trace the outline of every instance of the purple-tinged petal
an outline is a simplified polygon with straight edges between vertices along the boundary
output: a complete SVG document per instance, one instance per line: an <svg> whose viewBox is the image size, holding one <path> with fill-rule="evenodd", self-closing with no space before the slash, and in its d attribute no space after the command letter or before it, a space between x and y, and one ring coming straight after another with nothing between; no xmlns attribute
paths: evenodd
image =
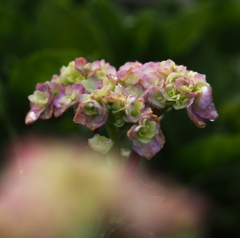
<svg viewBox="0 0 240 238"><path fill-rule="evenodd" d="M210 103L208 107L203 110L201 109L198 110L197 114L202 117L206 119L208 119L212 121L214 121L218 116L218 114L215 108L215 107L214 103Z"/></svg>
<svg viewBox="0 0 240 238"><path fill-rule="evenodd" d="M63 114L67 109L67 108L60 107L58 108L54 108L54 115L56 118Z"/></svg>
<svg viewBox="0 0 240 238"><path fill-rule="evenodd" d="M60 80L60 77L57 75L53 75L51 80L48 84L52 91L52 94L55 95L57 94L62 86L62 84Z"/></svg>
<svg viewBox="0 0 240 238"><path fill-rule="evenodd" d="M115 104L115 103L123 105L121 106L124 107L124 103L127 97L125 95L118 93L114 92L110 92L109 96L106 97L107 102L110 103Z"/></svg>
<svg viewBox="0 0 240 238"><path fill-rule="evenodd" d="M159 65L159 63L153 62L146 62L148 63L144 63L141 68L141 73L142 75L146 75L150 73L156 73L157 68Z"/></svg>
<svg viewBox="0 0 240 238"><path fill-rule="evenodd" d="M199 94L196 98L194 102L197 107L201 109L203 109L207 108L212 101L212 90L211 86L207 83L201 83L203 82L199 83L198 82L197 86Z"/></svg>
<svg viewBox="0 0 240 238"><path fill-rule="evenodd" d="M118 80L117 77L109 74L110 75L108 75L101 80L101 86L99 83L98 88L101 89L103 87L108 87L109 90L114 91L116 85Z"/></svg>
<svg viewBox="0 0 240 238"><path fill-rule="evenodd" d="M194 82L200 82L198 81L205 82L206 82L206 76L202 74L196 73L195 72L192 78L192 80L196 81Z"/></svg>
<svg viewBox="0 0 240 238"><path fill-rule="evenodd" d="M208 107L204 109L198 108L193 106L193 110L195 114L196 114L202 118L212 120L210 121L214 121L218 116L218 114L213 103L210 103Z"/></svg>
<svg viewBox="0 0 240 238"><path fill-rule="evenodd" d="M111 66L110 64L105 62L105 60L100 60L102 61L96 61L92 62L92 69L95 70L96 73L99 74L97 71L102 71L100 72L104 75L108 75L108 74L112 75L116 75L116 71L115 67Z"/></svg>
<svg viewBox="0 0 240 238"><path fill-rule="evenodd" d="M88 63L86 59L82 57L78 57L80 58L76 58L75 61L75 66L77 69L81 69L82 67Z"/></svg>
<svg viewBox="0 0 240 238"><path fill-rule="evenodd" d="M165 76L171 73L172 72L173 72L176 67L175 62L171 61L173 60L168 59L168 60L160 62L158 68L157 67L157 72L162 75L166 75Z"/></svg>
<svg viewBox="0 0 240 238"><path fill-rule="evenodd" d="M50 89L49 83L39 83L36 85L36 89L33 95L31 95L28 97L31 102L35 105L40 107L44 107L49 105L52 101L53 97L51 87Z"/></svg>
<svg viewBox="0 0 240 238"><path fill-rule="evenodd" d="M125 97L127 97L129 94L125 87L120 84L117 84L115 88L114 93L121 94Z"/></svg>
<svg viewBox="0 0 240 238"><path fill-rule="evenodd" d="M119 81L119 80L116 75L111 74L107 74L107 77L108 81L112 82L113 84L114 82L114 86L115 85L120 82ZM105 83L104 85L106 85Z"/></svg>
<svg viewBox="0 0 240 238"><path fill-rule="evenodd" d="M140 78L139 73L141 72L141 68L142 64L138 62L129 62L122 66L121 66L117 73L117 77L122 85L126 87L126 86L130 85L134 85L138 83Z"/></svg>
<svg viewBox="0 0 240 238"><path fill-rule="evenodd" d="M193 90L195 85L193 81L194 80L192 80L188 78L182 77L175 79L175 83L177 91L181 93L182 94L189 94Z"/></svg>
<svg viewBox="0 0 240 238"><path fill-rule="evenodd" d="M70 107L78 103L80 95L82 95L85 91L82 85L83 84L73 84L75 85L67 86L64 88L62 88L60 92L55 97L53 101L53 105L55 106L54 111L55 118L56 117L58 117Z"/></svg>
<svg viewBox="0 0 240 238"><path fill-rule="evenodd" d="M180 72L173 72L168 75L167 74L166 83L167 84L175 83L178 78L180 78L184 77L184 73Z"/></svg>
<svg viewBox="0 0 240 238"><path fill-rule="evenodd" d="M130 69L122 71L118 71L117 76L121 83L122 84L125 86L132 85L134 85L138 83L140 78L138 74L132 71L131 68Z"/></svg>
<svg viewBox="0 0 240 238"><path fill-rule="evenodd" d="M107 120L108 116L108 112L105 104L104 103L100 103L94 100L89 100L79 104L79 105L76 111L76 113L73 120L74 122L88 127L89 129L94 130L97 128L101 127Z"/></svg>
<svg viewBox="0 0 240 238"><path fill-rule="evenodd" d="M75 68L86 78L90 78L88 77L94 76L99 79L101 79L107 77L108 74L115 75L116 75L116 69L108 63L105 62L105 60L97 61L95 61L91 63L87 62L87 60L86 59L81 57L82 58L76 58L75 61Z"/></svg>
<svg viewBox="0 0 240 238"><path fill-rule="evenodd" d="M53 111L53 105L49 105L43 112L40 117L40 118L44 120L49 119L52 117Z"/></svg>
<svg viewBox="0 0 240 238"><path fill-rule="evenodd" d="M102 86L102 81L97 78L98 77L92 76L82 81L82 84L87 92L90 93L97 89L101 89L103 85Z"/></svg>
<svg viewBox="0 0 240 238"><path fill-rule="evenodd" d="M180 73L184 75L187 75L189 71L187 70L186 66L181 65L177 65L174 67L174 71Z"/></svg>
<svg viewBox="0 0 240 238"><path fill-rule="evenodd" d="M141 69L142 65L140 62L136 61L134 62L128 62L123 65L119 68L119 72L120 71L124 70L123 71L130 69L130 68L134 71L139 71Z"/></svg>
<svg viewBox="0 0 240 238"><path fill-rule="evenodd" d="M132 146L133 150L141 156L146 157L144 158L150 159L157 153L161 150L165 142L165 139L160 128L160 123L159 119L156 115L150 114L144 114L140 119L138 125L133 125L127 133L127 135L132 142Z"/></svg>
<svg viewBox="0 0 240 238"><path fill-rule="evenodd" d="M203 118L196 114L193 109L192 106L188 106L190 107L187 107L187 112L190 119L196 126L200 128L204 128L206 125L206 124Z"/></svg>
<svg viewBox="0 0 240 238"><path fill-rule="evenodd" d="M108 103L107 98L109 95L111 91L110 90L107 86L105 86L100 89L95 90L91 93L90 98L92 100L100 101L105 103L106 104Z"/></svg>
<svg viewBox="0 0 240 238"><path fill-rule="evenodd" d="M158 135L157 135L153 138L152 139L148 144L137 143L133 143L132 147L134 151L140 155L140 156L144 157L149 160L155 155L162 149L165 142L165 138L161 130Z"/></svg>
<svg viewBox="0 0 240 238"><path fill-rule="evenodd" d="M28 126L28 124L32 124L34 122L39 118L41 114L44 109L39 109L38 107L38 110L35 110L31 109L27 114L25 120L25 122Z"/></svg>
<svg viewBox="0 0 240 238"><path fill-rule="evenodd" d="M33 94L28 97L30 101L30 105L31 109L28 113L25 119L25 124L30 124L34 122L39 118L43 119L47 119L51 118L53 110L53 106L51 105L53 98L52 91L48 83L39 83L36 85L36 89Z"/></svg>
<svg viewBox="0 0 240 238"><path fill-rule="evenodd" d="M142 75L140 81L141 85L146 89L147 89L152 86L156 86L163 87L165 83L164 79L156 72L150 72L146 74L144 74Z"/></svg>
<svg viewBox="0 0 240 238"><path fill-rule="evenodd" d="M144 90L143 86L139 83L135 85L128 85L126 88L127 94L136 95L138 97L142 97L143 94L145 90Z"/></svg>
<svg viewBox="0 0 240 238"><path fill-rule="evenodd" d="M145 107L144 100L143 98L139 98L135 95L131 95L129 96L128 96L125 102L125 112L126 116L125 121L128 122L136 123L142 115L143 111Z"/></svg>
<svg viewBox="0 0 240 238"><path fill-rule="evenodd" d="M82 75L85 77L89 74L90 71L91 73L92 67L91 69L91 64L87 62L87 60L85 58L81 57L80 58L76 58L74 62L75 64L75 69L79 71L81 74Z"/></svg>
<svg viewBox="0 0 240 238"><path fill-rule="evenodd" d="M152 86L144 93L143 97L147 103L151 106L156 107L154 108L160 109L164 108L166 106L166 102L167 100L165 92L162 88L156 86Z"/></svg>
<svg viewBox="0 0 240 238"><path fill-rule="evenodd" d="M194 99L195 98L191 98L190 101L190 102L187 107L187 112L189 117L193 122L196 126L202 128L206 126L205 119L207 119L213 121L218 117L218 114L213 103L211 102L208 106L208 107L204 109L200 108L195 104Z"/></svg>
<svg viewBox="0 0 240 238"><path fill-rule="evenodd" d="M115 87L115 91L113 92L111 91L108 97L107 95L106 98L105 98L108 104L111 104L111 108L113 113L115 113L125 109L125 102L128 95L126 88L119 84Z"/></svg>

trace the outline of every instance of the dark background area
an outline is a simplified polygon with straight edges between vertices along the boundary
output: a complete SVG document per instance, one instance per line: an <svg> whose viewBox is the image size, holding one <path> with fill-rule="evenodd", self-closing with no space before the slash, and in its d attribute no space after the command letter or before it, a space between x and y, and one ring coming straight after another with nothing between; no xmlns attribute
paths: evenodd
<svg viewBox="0 0 240 238"><path fill-rule="evenodd" d="M172 110L164 116L161 126L166 139L166 143L163 150L152 160L145 163L154 172L164 174L181 184L205 194L214 205L204 232L204 237L240 237L240 130L240 1L234 0L122 0L115 1L105 0L88 0L84 1L70 0L0 0L0 117L1 129L0 144L2 152L8 143L30 133L35 133L60 136L65 138L83 136L88 137L89 131L80 127L72 122L73 115L71 111L65 113L61 118L44 121L40 120L29 126L24 125L24 118L29 109L28 95L32 94L36 83L50 80L53 74L59 74L59 68L78 57L85 57L90 61L104 59L116 68L128 61L137 61L143 62L171 59L178 64L186 65L190 69L206 75L213 89L213 98L220 117L214 122L208 122L205 129L197 129L189 119L185 110ZM5 161L3 155L0 162L3 167Z"/></svg>

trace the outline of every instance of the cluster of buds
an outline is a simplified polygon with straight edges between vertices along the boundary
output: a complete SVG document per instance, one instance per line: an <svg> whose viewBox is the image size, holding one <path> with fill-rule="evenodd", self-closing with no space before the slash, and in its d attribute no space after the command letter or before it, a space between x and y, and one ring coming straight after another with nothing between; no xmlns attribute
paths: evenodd
<svg viewBox="0 0 240 238"><path fill-rule="evenodd" d="M26 116L26 124L32 123L38 119L48 119L53 116L58 117L66 111L70 107L74 108L75 114L73 120L76 123L86 126L93 131L107 124L107 126L121 128L125 123L132 124L131 128L127 132L127 137L132 141L132 149L141 156L150 159L163 147L165 140L160 127L160 117L167 108L181 109L186 108L189 117L197 127L205 127L205 119L214 120L219 116L212 101L212 90L210 85L206 82L205 75L190 71L184 66L175 64L172 60L168 60L160 62L150 62L143 64L136 62L128 62L120 67L118 71L112 66L103 60L90 63L84 58L76 58L76 59L60 69L60 75L54 75L50 82L38 83L33 94L29 96L31 109ZM95 133L95 137L89 140L89 144L92 148L104 153L107 153L113 144L112 140Z"/></svg>

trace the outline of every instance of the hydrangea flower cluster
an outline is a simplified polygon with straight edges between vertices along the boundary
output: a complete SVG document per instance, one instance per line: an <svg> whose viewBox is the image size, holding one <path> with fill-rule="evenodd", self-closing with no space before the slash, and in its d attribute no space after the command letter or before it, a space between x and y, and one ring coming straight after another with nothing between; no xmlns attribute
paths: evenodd
<svg viewBox="0 0 240 238"><path fill-rule="evenodd" d="M121 128L124 124L129 123L133 125L127 132L127 137L132 141L132 149L141 156L150 159L163 148L165 141L160 125L160 117L165 110L169 108L180 109L186 109L189 117L197 127L205 127L205 119L214 120L219 116L212 101L212 88L206 81L205 76L196 72L190 71L184 66L175 64L172 60L168 60L160 62L149 62L144 64L137 62L128 62L121 66L118 71L112 66L103 60L90 63L86 59L81 57L76 59L60 69L60 75L54 75L50 82L38 83L33 94L28 97L31 109L26 116L26 124L30 124L34 122L38 119L48 119L53 116L58 117L64 113L70 107L74 108L75 114L73 120L75 123L83 125L87 127L91 130L95 130L107 124L111 127ZM95 134L94 138L89 140L89 145L96 150L103 153L107 153L113 144L112 140L98 134Z"/></svg>

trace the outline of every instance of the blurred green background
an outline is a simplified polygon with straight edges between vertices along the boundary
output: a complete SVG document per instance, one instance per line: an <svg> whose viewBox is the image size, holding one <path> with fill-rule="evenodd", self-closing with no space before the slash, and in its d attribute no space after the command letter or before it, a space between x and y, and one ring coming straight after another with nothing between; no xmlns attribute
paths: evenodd
<svg viewBox="0 0 240 238"><path fill-rule="evenodd" d="M177 111L173 110L166 114L162 121L162 129L166 139L165 147L152 161L145 163L152 171L164 174L184 185L205 194L213 203L212 212L204 232L204 237L240 237L240 114L240 0L118 0L114 1L108 0L0 0L0 110L1 132L0 143L2 152L8 143L28 133L35 133L68 137L86 136L90 133L72 122L73 115L71 111L65 113L61 118L44 121L40 120L29 126L24 125L24 118L29 109L28 95L32 93L37 82L44 82L51 79L52 74L59 74L59 68L77 57L85 57L90 61L104 59L116 68L128 61L137 61L143 62L171 59L178 64L186 65L190 69L206 75L208 82L212 85L214 102L219 113L219 118L214 122L208 122L205 129L197 129L189 119L185 110ZM3 158L0 164L4 164Z"/></svg>

